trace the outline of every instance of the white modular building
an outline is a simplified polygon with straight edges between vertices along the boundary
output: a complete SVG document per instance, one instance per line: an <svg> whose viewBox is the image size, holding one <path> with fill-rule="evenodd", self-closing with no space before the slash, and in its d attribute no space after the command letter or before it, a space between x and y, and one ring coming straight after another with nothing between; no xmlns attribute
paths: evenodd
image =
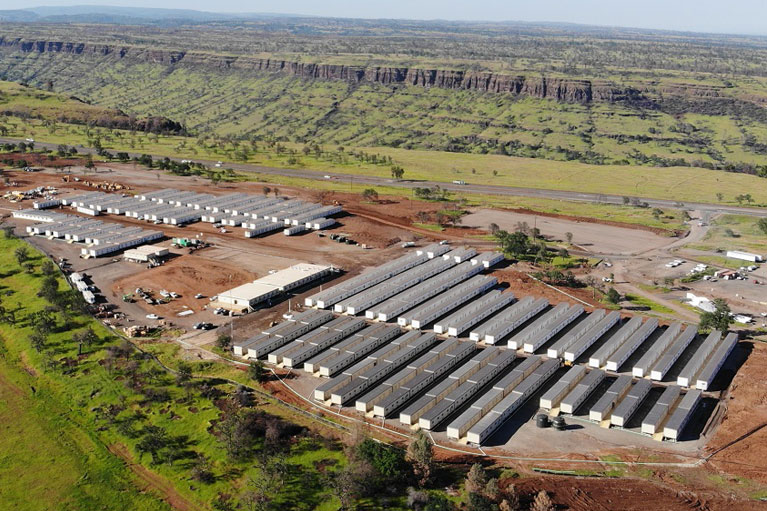
<svg viewBox="0 0 767 511"><path fill-rule="evenodd" d="M218 304L225 308L240 311L250 311L257 305L286 291L300 287L312 281L317 280L330 273L332 267L309 264L297 264L254 281L218 294Z"/></svg>
<svg viewBox="0 0 767 511"><path fill-rule="evenodd" d="M740 251L734 250L736 251L727 251L726 256L728 258L736 259L751 262L763 262L764 258L762 255Z"/></svg>

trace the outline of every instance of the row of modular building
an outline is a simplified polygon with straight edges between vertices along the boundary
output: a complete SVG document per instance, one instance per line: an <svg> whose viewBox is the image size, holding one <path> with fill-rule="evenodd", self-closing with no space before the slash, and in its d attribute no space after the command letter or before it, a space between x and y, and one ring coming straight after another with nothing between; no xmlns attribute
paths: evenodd
<svg viewBox="0 0 767 511"><path fill-rule="evenodd" d="M236 193L220 196L173 189L164 189L131 196L94 192L60 199L60 205L70 206L93 216L104 213L122 215L142 220L172 225L182 225L201 221L235 227L243 227L246 238L281 230L287 235L293 235L306 230L320 230L333 226L336 222L332 217L344 211L340 205L325 205L293 199Z"/></svg>
<svg viewBox="0 0 767 511"><path fill-rule="evenodd" d="M519 298L500 288L492 275L481 274L504 258L498 254L436 244L414 250L305 298L307 309L284 322L234 344L234 354L310 373L321 378L313 397L324 404L353 408L368 415L390 420L398 418L403 427L417 427L429 430L446 428L447 437L483 446L522 406L541 393L539 409L579 416L604 426L642 431L659 439L679 440L702 399L736 345L738 336L715 333L699 338L696 327L675 323L663 327L656 319L622 318L619 312L599 310L588 313L579 305L549 303L547 299ZM667 387L679 389L678 399L670 401L661 421L649 416ZM655 429L644 426L644 420L655 423Z"/></svg>
<svg viewBox="0 0 767 511"><path fill-rule="evenodd" d="M81 257L99 257L142 245L163 238L164 234L160 231L145 230L137 227L130 227L85 217L64 214L57 212L34 210L23 210L13 212L14 218L39 222L26 227L26 232L31 235L45 236L50 239L60 239L72 243L81 243L87 245L81 249Z"/></svg>

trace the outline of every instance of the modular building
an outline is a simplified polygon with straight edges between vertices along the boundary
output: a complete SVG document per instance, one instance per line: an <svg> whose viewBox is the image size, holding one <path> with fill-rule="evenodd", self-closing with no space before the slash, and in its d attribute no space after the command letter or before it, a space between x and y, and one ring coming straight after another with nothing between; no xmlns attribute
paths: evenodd
<svg viewBox="0 0 767 511"><path fill-rule="evenodd" d="M125 251L123 256L125 260L144 263L153 260L159 259L168 255L170 249L163 247L149 245L145 245L130 249Z"/></svg>
<svg viewBox="0 0 767 511"><path fill-rule="evenodd" d="M33 202L33 208L39 210L57 207L61 205L61 199L47 199Z"/></svg>
<svg viewBox="0 0 767 511"><path fill-rule="evenodd" d="M727 251L726 256L727 258L731 258L751 262L763 262L764 260L763 256L757 254L740 251Z"/></svg>
<svg viewBox="0 0 767 511"><path fill-rule="evenodd" d="M241 311L250 311L257 305L281 293L304 285L310 282L321 278L331 272L331 267L308 264L298 264L227 291L218 294L218 304L225 308Z"/></svg>
<svg viewBox="0 0 767 511"><path fill-rule="evenodd" d="M32 221L49 223L50 222L62 221L71 216L54 212L47 212L31 209L24 209L26 210L13 211L12 216L15 218Z"/></svg>
<svg viewBox="0 0 767 511"><path fill-rule="evenodd" d="M140 234L117 241L99 245L83 248L81 251L81 257L98 257L116 252L162 238L164 236L162 232L158 231L142 231Z"/></svg>

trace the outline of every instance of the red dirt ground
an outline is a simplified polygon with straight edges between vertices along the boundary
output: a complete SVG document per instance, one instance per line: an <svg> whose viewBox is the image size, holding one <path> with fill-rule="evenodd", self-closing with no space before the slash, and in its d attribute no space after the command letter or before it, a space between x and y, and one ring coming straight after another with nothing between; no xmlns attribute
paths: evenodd
<svg viewBox="0 0 767 511"><path fill-rule="evenodd" d="M181 296L169 303L145 308L161 315L172 316L188 307L198 312L202 306L207 305L208 300L195 299L194 295L201 292L213 294L255 280L257 276L244 270L219 262L196 256L192 254L171 260L162 267L139 271L134 275L117 280L111 289L119 296L133 293L137 287L153 290L155 299L160 299L159 291L163 289L177 293ZM139 298L137 303L143 303Z"/></svg>
<svg viewBox="0 0 767 511"><path fill-rule="evenodd" d="M764 504L758 502L739 499L730 499L719 494L690 491L683 488L678 484L666 486L639 479L619 478L580 478L554 476L527 478L519 480L507 479L500 482L503 490L513 483L523 503L530 503L539 490L546 490L558 509L566 509L574 511L646 511L650 510L667 511L684 511L751 510L764 509Z"/></svg>
<svg viewBox="0 0 767 511"><path fill-rule="evenodd" d="M762 343L755 342L748 358L734 378L727 393L724 398L727 408L721 424L708 445L707 451L713 454L709 462L710 466L716 470L739 475L767 484L767 426L767 379L763 376L767 365L767 347Z"/></svg>

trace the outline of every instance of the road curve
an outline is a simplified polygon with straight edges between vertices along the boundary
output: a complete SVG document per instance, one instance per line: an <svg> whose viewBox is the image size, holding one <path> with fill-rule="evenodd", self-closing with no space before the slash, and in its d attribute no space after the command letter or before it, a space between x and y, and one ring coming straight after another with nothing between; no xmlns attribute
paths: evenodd
<svg viewBox="0 0 767 511"><path fill-rule="evenodd" d="M398 181L382 177L368 176L356 176L352 174L337 174L330 178L342 181L349 179L350 183L375 186L390 186L411 189L418 187L429 187L438 186L453 192L507 196L513 196L622 205L624 196L583 192L475 184L458 185L451 182L402 180ZM736 214L763 217L767 217L767 209L694 202L680 202L675 200L637 197L640 201L645 202L651 207L667 208L672 207L682 207L696 210L710 214ZM325 172L303 169L276 168L257 165L227 162L225 167L244 172L253 172L305 179L324 180ZM35 147L56 150L59 144L35 141ZM194 158L194 161L213 167L217 161ZM78 151L92 154L96 153L95 149L77 145ZM0 138L0 143L22 143L22 139ZM142 153L128 152L130 157L139 157ZM161 159L166 156L152 155L154 159Z"/></svg>

